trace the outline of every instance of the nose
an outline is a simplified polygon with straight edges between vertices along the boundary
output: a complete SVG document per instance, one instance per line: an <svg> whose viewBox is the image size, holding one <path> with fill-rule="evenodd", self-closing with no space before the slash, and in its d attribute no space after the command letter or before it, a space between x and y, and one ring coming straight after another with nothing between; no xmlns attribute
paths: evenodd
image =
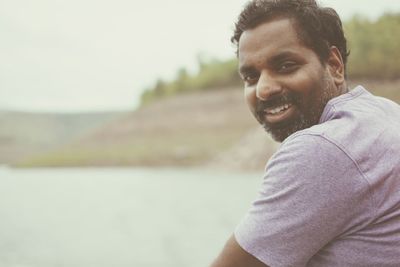
<svg viewBox="0 0 400 267"><path fill-rule="evenodd" d="M279 94L282 90L282 88L278 80L266 71L262 71L260 75L257 85L256 90L256 97L261 100L264 101L268 100L272 95Z"/></svg>

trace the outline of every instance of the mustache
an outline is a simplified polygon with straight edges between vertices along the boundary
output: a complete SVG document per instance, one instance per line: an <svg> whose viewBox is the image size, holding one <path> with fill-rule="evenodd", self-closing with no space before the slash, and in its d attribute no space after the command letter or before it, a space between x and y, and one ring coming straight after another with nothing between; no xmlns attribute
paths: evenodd
<svg viewBox="0 0 400 267"><path fill-rule="evenodd" d="M296 103L296 96L292 93L286 93L280 95L274 96L269 99L265 101L257 99L256 106L256 113L260 118L264 116L265 109L277 107L288 103Z"/></svg>

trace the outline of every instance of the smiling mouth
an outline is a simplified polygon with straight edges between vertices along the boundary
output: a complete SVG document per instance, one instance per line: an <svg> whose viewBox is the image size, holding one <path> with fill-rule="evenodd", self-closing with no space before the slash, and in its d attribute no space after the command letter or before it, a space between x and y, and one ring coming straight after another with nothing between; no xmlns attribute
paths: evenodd
<svg viewBox="0 0 400 267"><path fill-rule="evenodd" d="M266 121L270 124L281 123L292 117L294 114L296 109L292 103L286 103L272 108L268 108L264 109L264 117Z"/></svg>
<svg viewBox="0 0 400 267"><path fill-rule="evenodd" d="M292 105L290 104L286 104L273 108L268 108L263 111L268 115L277 115L284 112L289 109Z"/></svg>

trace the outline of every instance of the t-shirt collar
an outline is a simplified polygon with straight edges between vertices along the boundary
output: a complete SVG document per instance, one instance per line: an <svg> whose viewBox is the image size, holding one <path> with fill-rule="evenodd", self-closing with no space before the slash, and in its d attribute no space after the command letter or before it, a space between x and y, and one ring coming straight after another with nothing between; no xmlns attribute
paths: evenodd
<svg viewBox="0 0 400 267"><path fill-rule="evenodd" d="M339 103L345 100L350 98L354 98L354 97L368 92L363 86L359 85L353 89L346 93L338 96L328 101L320 118L319 123L319 124L329 120L332 115L333 117L334 111L334 106Z"/></svg>

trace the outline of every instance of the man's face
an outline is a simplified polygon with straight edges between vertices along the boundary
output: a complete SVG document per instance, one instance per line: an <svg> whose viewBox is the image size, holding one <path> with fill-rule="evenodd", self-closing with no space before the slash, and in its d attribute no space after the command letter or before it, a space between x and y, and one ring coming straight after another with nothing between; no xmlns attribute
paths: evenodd
<svg viewBox="0 0 400 267"><path fill-rule="evenodd" d="M239 41L239 72L245 84L245 95L249 108L256 118L272 136L276 140L281 142L294 132L310 127L317 124L327 102L335 96L336 87L328 68L328 64L322 64L314 51L307 47L300 41L292 20L284 17L261 24L253 29L244 31Z"/></svg>

